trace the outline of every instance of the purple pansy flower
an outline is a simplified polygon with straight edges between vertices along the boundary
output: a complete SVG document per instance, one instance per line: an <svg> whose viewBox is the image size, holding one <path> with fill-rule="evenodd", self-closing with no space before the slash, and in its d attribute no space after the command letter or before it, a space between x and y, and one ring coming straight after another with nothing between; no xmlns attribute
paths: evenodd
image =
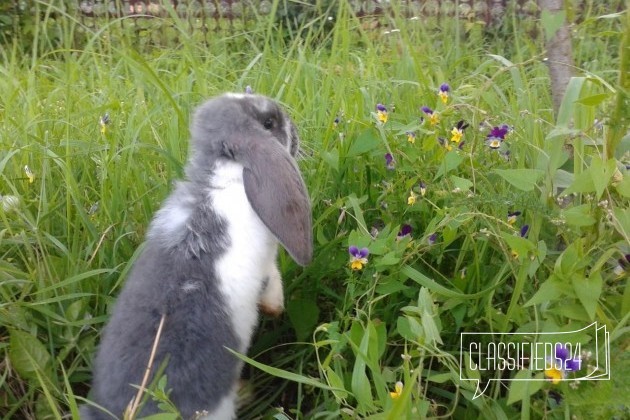
<svg viewBox="0 0 630 420"><path fill-rule="evenodd" d="M581 369L581 358L572 358L569 349L565 346L561 344L556 344L554 348L554 354L552 359L547 361L544 372L545 376L550 379L552 383L557 384L565 378L567 372L573 372Z"/></svg>
<svg viewBox="0 0 630 420"><path fill-rule="evenodd" d="M384 157L385 157L386 168L389 170L394 170L395 168L395 163L393 157L391 153L387 153Z"/></svg>
<svg viewBox="0 0 630 420"><path fill-rule="evenodd" d="M617 264L614 269L613 271L615 275L620 276L621 276L626 273L626 271L630 269L630 254L626 254L621 258L617 259Z"/></svg>
<svg viewBox="0 0 630 420"><path fill-rule="evenodd" d="M507 218L507 222L511 225L513 225L516 221L517 217L521 215L522 213L519 211L515 211L513 212L508 212Z"/></svg>
<svg viewBox="0 0 630 420"><path fill-rule="evenodd" d="M430 245L434 245L437 239L437 235L436 233L432 233L427 239L428 244Z"/></svg>
<svg viewBox="0 0 630 420"><path fill-rule="evenodd" d="M399 232L397 236L399 239L404 237L408 235L411 235L412 231L412 227L410 225L406 224L404 224Z"/></svg>
<svg viewBox="0 0 630 420"><path fill-rule="evenodd" d="M438 96L439 96L443 104L446 104L448 101L448 93L450 89L449 85L447 83L443 83L440 87L438 92Z"/></svg>
<svg viewBox="0 0 630 420"><path fill-rule="evenodd" d="M509 131L509 129L508 125L503 124L505 125L503 125L499 127L493 127L487 136L487 138L494 138L504 140Z"/></svg>
<svg viewBox="0 0 630 420"><path fill-rule="evenodd" d="M423 181L421 181L419 185L420 194L424 197L426 193L427 187L426 183Z"/></svg>
<svg viewBox="0 0 630 420"><path fill-rule="evenodd" d="M367 257L369 254L369 249L364 247L360 249L353 245L348 248L348 251L351 257L350 261L350 265L353 270L361 270L365 264L366 265L368 261Z"/></svg>
<svg viewBox="0 0 630 420"><path fill-rule="evenodd" d="M388 118L387 108L383 105L383 104L379 103L376 106L376 112L378 121L384 124L385 123L387 122Z"/></svg>
<svg viewBox="0 0 630 420"><path fill-rule="evenodd" d="M555 355L555 362L562 365L563 369L566 371L577 371L581 369L581 358L572 358L568 348L561 344L556 344L554 351Z"/></svg>
<svg viewBox="0 0 630 420"><path fill-rule="evenodd" d="M529 231L529 225L525 224L527 225L523 225L520 230L520 236L524 238L526 237Z"/></svg>

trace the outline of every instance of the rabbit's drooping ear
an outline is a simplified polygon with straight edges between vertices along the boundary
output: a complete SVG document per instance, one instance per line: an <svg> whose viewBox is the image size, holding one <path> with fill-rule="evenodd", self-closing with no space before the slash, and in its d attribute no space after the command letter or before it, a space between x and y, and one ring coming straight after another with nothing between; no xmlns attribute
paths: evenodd
<svg viewBox="0 0 630 420"><path fill-rule="evenodd" d="M246 149L242 150L243 176L245 192L252 207L263 222L282 244L296 262L304 267L312 260L312 234L310 202L305 184L294 161L286 149L274 138L265 138L252 143Z"/></svg>

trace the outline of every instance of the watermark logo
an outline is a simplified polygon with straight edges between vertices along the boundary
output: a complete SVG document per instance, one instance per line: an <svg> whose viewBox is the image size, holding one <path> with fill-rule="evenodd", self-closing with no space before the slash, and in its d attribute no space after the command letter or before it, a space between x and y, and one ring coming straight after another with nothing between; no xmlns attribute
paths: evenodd
<svg viewBox="0 0 630 420"><path fill-rule="evenodd" d="M482 395L487 389L491 381L551 381L555 383L566 380L610 380L610 353L609 334L605 325L600 327L595 322L579 330L559 332L525 333L460 333L460 380L476 381L476 389L473 399Z"/></svg>

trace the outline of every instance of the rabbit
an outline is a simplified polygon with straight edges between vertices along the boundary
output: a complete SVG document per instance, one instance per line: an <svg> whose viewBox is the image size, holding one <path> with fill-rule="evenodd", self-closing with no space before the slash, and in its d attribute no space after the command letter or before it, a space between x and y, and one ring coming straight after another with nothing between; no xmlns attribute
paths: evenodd
<svg viewBox="0 0 630 420"><path fill-rule="evenodd" d="M299 139L295 125L275 101L261 95L227 93L204 102L196 111L191 126L191 148L185 171L185 180L178 181L149 226L144 247L132 268L104 331L95 359L90 404L81 406L81 419L112 419L94 403L121 418L141 383L161 318L165 319L148 383L163 364L170 398L185 419L202 415L212 419L233 419L236 414L236 391L242 365L225 347L246 353L261 310L272 315L281 314L284 304L281 277L276 261L279 242L297 263L305 267L312 259L311 207L307 190L294 158L298 151ZM149 399L139 414L145 416L158 412L156 404Z"/></svg>

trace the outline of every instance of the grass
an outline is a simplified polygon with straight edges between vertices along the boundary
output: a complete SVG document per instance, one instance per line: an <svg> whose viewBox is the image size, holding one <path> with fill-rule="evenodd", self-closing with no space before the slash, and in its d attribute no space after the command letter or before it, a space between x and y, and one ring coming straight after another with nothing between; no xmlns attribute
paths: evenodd
<svg viewBox="0 0 630 420"><path fill-rule="evenodd" d="M116 19L88 28L72 15L34 19L33 42L24 49L28 34L15 38L0 54L0 195L0 413L7 418L57 418L77 415L76 407L88 394L92 355L108 312L143 239L146 226L182 170L187 151L189 117L194 107L206 98L224 91L243 91L247 85L282 102L299 126L304 157L300 163L313 203L315 260L303 270L283 254L280 258L288 310L279 320L263 319L249 354L256 364L245 368L244 418L411 418L428 417L549 418L628 415L629 406L617 396L627 394L628 359L619 355L628 348L628 269L618 275L618 260L630 253L630 228L627 124L611 161L603 150L609 126L593 124L614 113L621 66L619 52L626 15L609 16L590 1L586 17L574 26L576 63L579 68L558 116L553 116L541 29L535 20L519 21L515 15L502 27L490 28L473 21L381 17L378 29L352 16L345 2L339 2L334 25L330 30L321 19L309 22L296 32L281 29L268 17L204 37L186 22L167 18L143 23L148 30L134 31ZM461 362L460 332L495 332L495 341L513 332L535 333L578 330L595 321L610 331L612 381L581 381L579 385L508 381L515 372L478 372ZM490 128L506 124L513 130L496 152L485 144ZM368 247L368 262L362 270L350 270L348 246ZM446 150L452 128L461 120L468 122L462 149ZM491 381L483 397L474 399L475 382L460 380L460 367L470 377ZM451 85L449 102L443 105L435 92L443 81ZM441 118L433 127L419 107L431 106ZM376 103L388 106L388 122L377 123ZM591 332L572 338L594 351ZM392 153L395 168L388 171L383 155ZM413 228L410 236L397 238L403 224ZM512 225L505 216L518 209L521 213ZM399 380L403 391L394 399L390 394ZM107 112L111 121L103 130L99 121ZM415 144L408 143L406 131L415 132ZM524 225L530 226L525 238L518 233ZM54 10L38 2L41 12Z"/></svg>

